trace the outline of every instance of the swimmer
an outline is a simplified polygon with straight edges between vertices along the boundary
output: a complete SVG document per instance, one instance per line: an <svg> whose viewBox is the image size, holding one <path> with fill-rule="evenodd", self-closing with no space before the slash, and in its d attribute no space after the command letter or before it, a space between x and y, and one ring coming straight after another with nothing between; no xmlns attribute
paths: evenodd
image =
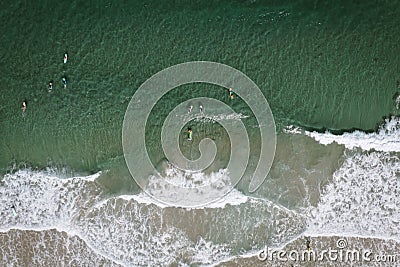
<svg viewBox="0 0 400 267"><path fill-rule="evenodd" d="M193 139L193 133L191 128L188 128L187 133L188 141L192 141Z"/></svg>
<svg viewBox="0 0 400 267"><path fill-rule="evenodd" d="M22 103L22 108L23 112L25 112L27 108L27 103L25 99Z"/></svg>
<svg viewBox="0 0 400 267"><path fill-rule="evenodd" d="M311 247L311 245L310 247L311 242L308 238L306 241L307 250L310 251Z"/></svg>
<svg viewBox="0 0 400 267"><path fill-rule="evenodd" d="M53 81L52 79L49 83L48 88L48 92L51 92L53 88Z"/></svg>
<svg viewBox="0 0 400 267"><path fill-rule="evenodd" d="M62 81L64 89L65 89L67 85L67 81L65 75L62 79Z"/></svg>
<svg viewBox="0 0 400 267"><path fill-rule="evenodd" d="M193 106L191 104L190 107L188 109L188 113L191 113L192 112Z"/></svg>
<svg viewBox="0 0 400 267"><path fill-rule="evenodd" d="M199 109L200 113L203 114L203 106L201 105L200 104Z"/></svg>
<svg viewBox="0 0 400 267"><path fill-rule="evenodd" d="M63 62L64 60L64 64L67 63L68 57L67 51L66 53L65 51Z"/></svg>
<svg viewBox="0 0 400 267"><path fill-rule="evenodd" d="M229 88L229 95L230 99L233 99L234 97L234 93L232 88Z"/></svg>

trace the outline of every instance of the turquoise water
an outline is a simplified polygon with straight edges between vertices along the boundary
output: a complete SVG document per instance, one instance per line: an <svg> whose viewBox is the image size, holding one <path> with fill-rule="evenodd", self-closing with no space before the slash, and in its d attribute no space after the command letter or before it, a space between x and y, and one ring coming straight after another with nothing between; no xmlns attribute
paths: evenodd
<svg viewBox="0 0 400 267"><path fill-rule="evenodd" d="M24 162L40 168L49 164L70 166L75 169L93 171L110 159L121 156L121 128L124 112L131 97L140 84L158 71L181 62L203 60L220 62L241 70L258 84L269 102L279 129L289 123L320 129L357 129L373 130L383 117L396 112L392 98L397 91L396 82L399 78L400 64L398 54L400 50L398 4L384 1L367 4L363 2L295 1L241 1L229 2L221 1L210 3L205 1L165 3L156 1L140 2L77 1L60 3L49 1L6 1L0 15L3 22L0 27L3 41L1 45L1 126L2 132L0 165L4 169L13 162ZM184 98L199 94L197 90L183 90L179 93ZM19 107L25 98L29 104L24 118ZM62 90L61 78L65 74L68 79L68 89ZM55 89L49 94L46 89L50 80L55 80ZM69 62L64 65L61 60L65 51L69 52ZM217 98L224 99L226 94L222 89ZM244 107L238 103L236 110L243 111ZM170 106L174 106L174 102L181 99L170 99Z"/></svg>
<svg viewBox="0 0 400 267"><path fill-rule="evenodd" d="M397 92L396 83L400 67L398 56L399 51L397 5L385 3L375 4L331 4L320 1L310 4L306 1L293 3L255 2L214 3L196 2L189 4L180 1L174 5L156 2L140 3L78 2L55 4L50 1L31 3L10 1L1 15L3 36L1 64L4 68L1 79L2 97L2 120L1 165L3 169L15 163L29 164L41 168L47 165L65 165L78 170L95 171L111 159L122 156L120 141L122 121L127 104L135 91L146 79L162 69L178 63L195 60L206 60L224 63L241 70L257 83L269 102L279 129L289 123L320 129L374 129L383 117L395 112L392 96ZM182 88L160 109L156 110L149 123L157 132L159 118L172 107L183 100L195 96L204 96L204 88ZM246 107L238 100L230 104L239 112L247 113ZM22 116L19 106L24 99L28 104L27 116ZM63 91L60 80L64 74L69 79L68 88ZM49 94L46 89L50 80L55 80L55 89ZM226 101L226 93L222 90L218 95L205 94ZM61 58L66 50L69 54L69 63L63 64Z"/></svg>
<svg viewBox="0 0 400 267"><path fill-rule="evenodd" d="M400 4L395 1L211 1L61 1L44 1L4 0L0 12L0 69L0 172L4 175L0 182L0 238L7 246L0 251L0 262L10 264L12 258L20 264L55 265L68 261L73 265L120 264L124 266L141 265L206 265L228 260L227 266L234 265L240 256L259 250L265 245L284 246L301 246L305 235L313 236L314 247L325 249L343 233L356 246L394 253L398 250L398 178L400 167L397 146L399 121L393 117L379 135L363 136L363 132L374 132L386 117L399 115L394 98L400 91ZM260 134L253 114L240 98L229 99L227 90L206 84L190 84L173 89L156 104L146 126L146 146L156 168L162 168L165 162L160 140L162 124L169 112L180 103L195 97L213 97L225 103L244 116L243 120L252 142L249 166L245 178L238 184L236 193L221 206L189 210L173 207L160 207L143 197L126 166L122 148L122 124L128 103L139 86L154 74L172 65L195 60L212 61L229 65L243 72L257 84L267 99L274 115L278 136L274 162L267 179L251 198L248 192L249 175L258 161ZM198 141L205 137L214 139L219 152L211 170L225 167L231 145L226 131L216 122L191 122L186 126L194 128L194 142L188 143L183 129L179 141L184 155L192 159L199 158ZM304 134L306 130L323 132L327 129L336 134L357 129L362 131L343 141L344 145L332 144L325 146ZM389 152L370 151L362 146L374 142L376 151L383 143ZM286 133L289 125L299 126L300 134ZM54 89L50 94L46 88L50 80L54 80ZM67 88L63 90L61 80L64 75L68 80ZM30 250L28 254L16 248L21 244ZM10 205L15 205L17 217L10 213ZM23 113L20 106L25 99L28 107ZM67 64L62 63L66 50L69 56ZM359 144L355 150L348 149L352 142ZM248 265L260 264L253 256ZM335 138L321 133L321 138ZM61 179L78 175L86 177ZM225 178L218 172L217 179Z"/></svg>

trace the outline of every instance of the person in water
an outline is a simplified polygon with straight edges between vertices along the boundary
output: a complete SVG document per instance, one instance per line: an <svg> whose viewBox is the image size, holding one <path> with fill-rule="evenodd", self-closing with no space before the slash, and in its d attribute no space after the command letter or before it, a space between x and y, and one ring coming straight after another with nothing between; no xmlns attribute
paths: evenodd
<svg viewBox="0 0 400 267"><path fill-rule="evenodd" d="M22 108L23 112L25 112L27 108L27 103L25 99L22 103Z"/></svg>
<svg viewBox="0 0 400 267"><path fill-rule="evenodd" d="M229 88L229 95L230 99L233 99L234 97L234 93L232 88Z"/></svg>
<svg viewBox="0 0 400 267"><path fill-rule="evenodd" d="M69 53L65 52L63 62L64 60L64 64L67 63L68 58L68 54Z"/></svg>
<svg viewBox="0 0 400 267"><path fill-rule="evenodd" d="M188 109L188 113L191 113L193 109L193 106L191 104Z"/></svg>
<svg viewBox="0 0 400 267"><path fill-rule="evenodd" d="M306 241L307 250L310 251L311 247L311 241L312 240L308 239Z"/></svg>
<svg viewBox="0 0 400 267"><path fill-rule="evenodd" d="M187 135L188 141L192 141L193 139L193 132L191 128L188 128L187 133Z"/></svg>
<svg viewBox="0 0 400 267"><path fill-rule="evenodd" d="M67 81L65 75L62 79L62 83L64 88L65 89L67 85Z"/></svg>
<svg viewBox="0 0 400 267"><path fill-rule="evenodd" d="M49 83L48 88L48 92L51 92L53 88L53 81L52 79Z"/></svg>
<svg viewBox="0 0 400 267"><path fill-rule="evenodd" d="M200 113L203 114L203 106L201 105L200 104L199 109Z"/></svg>

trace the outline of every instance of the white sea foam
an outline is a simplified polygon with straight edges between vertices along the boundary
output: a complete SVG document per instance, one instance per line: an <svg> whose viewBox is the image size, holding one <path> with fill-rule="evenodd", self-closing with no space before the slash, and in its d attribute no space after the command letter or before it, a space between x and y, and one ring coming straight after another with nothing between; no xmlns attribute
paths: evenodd
<svg viewBox="0 0 400 267"><path fill-rule="evenodd" d="M12 174L6 174L1 181L0 185L0 215L2 219L0 222L0 232L6 233L12 229L16 229L24 231L32 230L41 232L45 232L52 229L56 229L60 232L65 232L68 236L66 242L78 235L82 240L84 235L74 226L74 221L79 218L84 210L91 206L93 202L97 200L100 193L99 188L95 187L92 182L101 175L101 172L91 175L78 177L66 178L61 179L57 177L57 171L53 169L48 169L45 171L33 171L25 169ZM107 255L102 255L94 248L87 244L90 250L108 259ZM118 260L114 259L114 262L118 263Z"/></svg>
<svg viewBox="0 0 400 267"><path fill-rule="evenodd" d="M196 252L196 254L192 256L191 265L202 264L202 265L207 264L211 264L223 258L228 258L231 254L231 253L230 249L223 245L217 244L215 244L211 241L207 241L204 239L200 237L199 241L194 245L194 249Z"/></svg>
<svg viewBox="0 0 400 267"><path fill-rule="evenodd" d="M233 113L227 114L221 113L223 114L213 115L207 114L207 112L203 112L205 113L192 113L180 115L176 115L179 117L189 117L198 122L204 122L215 123L220 121L229 120L241 121L242 119L249 118L249 116L241 113Z"/></svg>
<svg viewBox="0 0 400 267"><path fill-rule="evenodd" d="M160 201L172 206L189 207L204 206L204 204L212 203L228 194L233 188L227 169L221 169L217 172L213 172L207 175L201 172L195 172L195 173L177 169L171 165L164 171L165 175L163 177L156 175L150 176L145 190Z"/></svg>
<svg viewBox="0 0 400 267"><path fill-rule="evenodd" d="M54 229L42 230L20 230L14 229L0 234L0 266L26 266L29 259L29 266L122 266L115 261L108 259L87 245L79 236L71 235L67 232Z"/></svg>
<svg viewBox="0 0 400 267"><path fill-rule="evenodd" d="M223 208L227 205L236 206L234 205L239 205L248 201L249 197L246 196L236 189L232 189L229 193L222 198L214 202L204 206L194 207L195 209L214 208ZM117 197L127 200L133 199L139 203L146 204L152 204L156 205L161 208L172 207L158 201L146 193L142 192L136 195L121 195ZM180 206L175 206L178 207Z"/></svg>
<svg viewBox="0 0 400 267"><path fill-rule="evenodd" d="M334 142L345 146L346 148L351 149L358 147L364 150L368 151L373 149L377 151L382 151L386 152L391 151L396 152L400 152L400 118L393 118L391 119L386 119L384 124L377 132L373 133L367 133L360 131L356 131L349 133L345 133L341 135L335 135L329 132L322 133L314 132L304 131L305 134L313 138L320 143L325 145L330 144Z"/></svg>
<svg viewBox="0 0 400 267"><path fill-rule="evenodd" d="M202 172L194 172L182 170L174 167L173 165L169 164L165 171L165 176L161 178L169 183L182 187L188 188L197 187L201 187L217 183L219 187L223 187L230 186L230 180L229 175L227 169L221 169L217 172L213 172L207 176ZM159 182L158 178L153 180L155 183ZM149 186L157 186L150 183Z"/></svg>
<svg viewBox="0 0 400 267"><path fill-rule="evenodd" d="M217 172L213 172L207 175L201 172L191 172L180 170L169 164L167 168L164 171L165 177L151 176L146 191L149 190L148 192L142 192L136 195L122 195L118 197L128 200L133 199L139 203L156 205L162 208L169 207L180 207L180 205L168 205L156 199L157 194L162 194L166 195L175 193L175 189L165 186L166 183L170 183L184 188L193 187L198 187L197 196L186 196L185 200L190 201L199 196L202 200L209 198L211 202L205 205L195 206L192 208L223 208L227 205L239 205L247 201L248 197L232 187L227 169L221 169ZM217 184L215 190L204 190L204 185ZM219 191L218 195L221 195L221 198L214 201L215 191ZM220 194L221 191L227 194Z"/></svg>
<svg viewBox="0 0 400 267"><path fill-rule="evenodd" d="M304 131L299 127L297 127L293 125L290 125L286 126L283 130L284 133L291 134L302 134Z"/></svg>
<svg viewBox="0 0 400 267"><path fill-rule="evenodd" d="M85 233L87 242L100 249L101 253L109 255L120 260L128 265L177 265L210 264L231 256L233 252L250 245L256 248L261 247L267 238L274 244L279 244L302 230L305 222L295 213L281 208L268 201L260 199L254 199L236 206L225 206L225 209L205 208L203 210L168 207L163 209L155 205L142 205L136 201L134 197L113 197L99 205L94 206L87 215L88 220L83 221L79 226L82 232Z"/></svg>
<svg viewBox="0 0 400 267"><path fill-rule="evenodd" d="M2 217L0 224L0 231L6 233L12 229L47 231L54 228L68 233L66 240L78 235L92 251L116 263L128 266L137 265L151 265L155 266L178 265L182 266L194 264L202 265L220 261L231 256L244 247L259 248L266 239L275 244L279 244L303 230L304 220L294 212L282 208L266 200L249 198L234 190L219 202L203 209L186 209L144 204L140 203L144 195L112 197L106 200L100 198L102 191L93 181L97 176L65 179L60 179L48 173L25 170L5 175L0 188L1 205L0 210ZM18 213L15 217L10 209L13 203ZM71 242L68 249L80 249L73 247ZM81 261L82 265L89 264Z"/></svg>
<svg viewBox="0 0 400 267"><path fill-rule="evenodd" d="M307 234L314 235L341 235L371 237L390 238L400 240L400 198L398 197L400 193L400 161L398 157L386 152L371 152L367 154L356 153L347 157L342 167L335 172L333 176L333 181L325 187L319 203L316 207L309 210L310 219Z"/></svg>
<svg viewBox="0 0 400 267"><path fill-rule="evenodd" d="M224 120L235 120L239 121L243 119L248 118L249 116L241 114L242 113L233 113L231 114L223 114L211 116L207 115L197 116L196 119L197 121L210 122L216 122Z"/></svg>
<svg viewBox="0 0 400 267"><path fill-rule="evenodd" d="M95 198L97 190L89 186L89 183L98 177L100 173L85 177L77 177L65 179L61 179L55 176L53 172L41 172L26 170L21 170L13 174L6 174L1 182L5 185L0 187L0 213L2 217L0 224L0 229L9 225L21 225L27 227L31 227L35 226L45 228L57 225L62 225L70 220L77 214L77 207L81 208L89 205ZM13 209L15 210L17 216L14 216ZM80 191L75 189L80 187ZM90 194L93 199L89 198Z"/></svg>

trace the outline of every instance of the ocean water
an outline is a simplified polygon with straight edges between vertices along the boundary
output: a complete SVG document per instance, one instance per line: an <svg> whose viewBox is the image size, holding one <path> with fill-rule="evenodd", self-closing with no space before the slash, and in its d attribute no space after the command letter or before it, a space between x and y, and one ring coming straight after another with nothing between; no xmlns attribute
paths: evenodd
<svg viewBox="0 0 400 267"><path fill-rule="evenodd" d="M310 240L310 249L317 252L327 249L370 251L373 255L386 257L351 261L354 266L396 266L400 264L400 179L400 121L399 116L400 72L400 5L394 1L190 1L115 1L14 1L4 0L0 12L1 55L0 101L0 266L342 266L350 263L342 259L312 261L268 259L260 260L260 252L266 248L285 251L307 249L306 240ZM198 60L219 62L241 70L257 84L268 101L276 123L277 143L274 161L266 180L253 194L248 191L249 177L260 153L260 134L254 114L240 97L230 100L227 91L208 84L189 84L176 88L161 98L149 116L146 127L146 147L153 163L171 183L189 185L220 181L218 190L229 191L229 173L226 169L231 143L220 121L242 121L248 131L250 143L249 170L237 186L222 199L204 207L186 208L158 203L140 189L126 166L122 146L122 126L128 103L140 85L157 72L179 63ZM202 173L188 173L167 164L160 141L162 124L169 113L178 104L196 97L212 97L230 106L235 111L192 121L188 125L194 128L195 139L192 145L187 145L184 130L179 140L183 155L191 159L200 157L199 140L206 137L215 140L218 153L210 169ZM156 194L173 194L157 176L150 176L146 190ZM55 82L52 92L46 90L51 79ZM66 89L62 88L61 79L65 76L68 82ZM25 99L28 109L23 113L20 105ZM62 58L67 50L68 62L64 65Z"/></svg>

